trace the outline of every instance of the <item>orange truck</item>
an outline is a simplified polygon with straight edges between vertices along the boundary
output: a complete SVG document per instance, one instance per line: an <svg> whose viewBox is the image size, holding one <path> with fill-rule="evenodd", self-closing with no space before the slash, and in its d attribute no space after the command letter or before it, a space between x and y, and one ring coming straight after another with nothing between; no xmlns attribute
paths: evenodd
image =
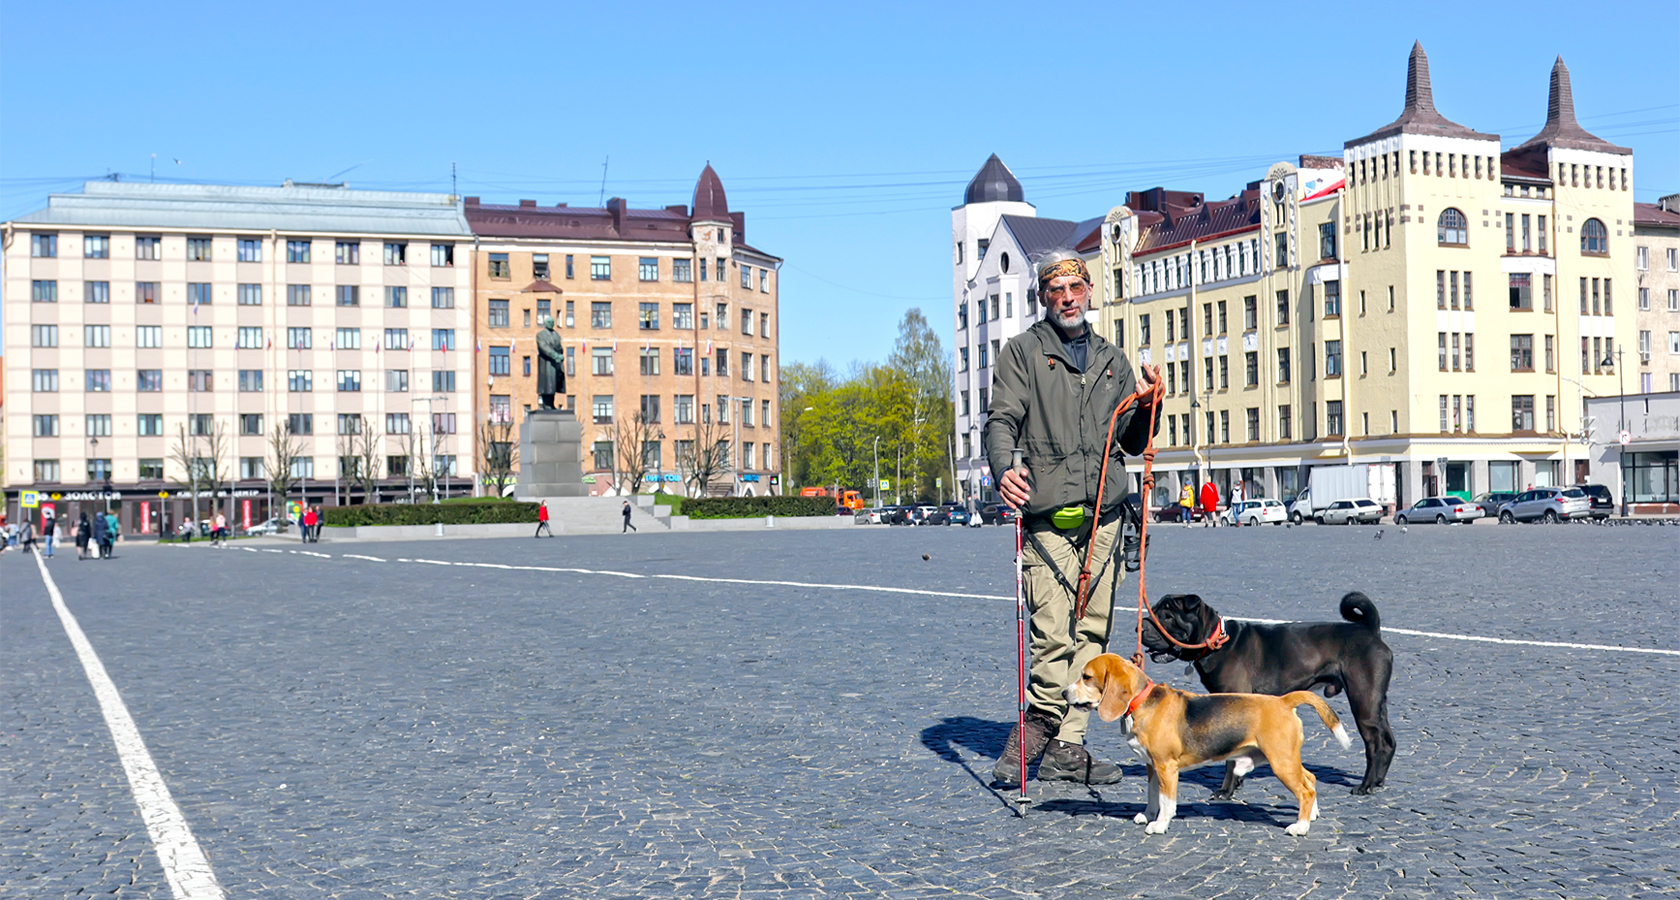
<svg viewBox="0 0 1680 900"><path fill-rule="evenodd" d="M802 489L800 493L800 497L828 497L836 500L836 505L854 510L860 510L866 506L862 495L859 491L822 487L807 487Z"/></svg>

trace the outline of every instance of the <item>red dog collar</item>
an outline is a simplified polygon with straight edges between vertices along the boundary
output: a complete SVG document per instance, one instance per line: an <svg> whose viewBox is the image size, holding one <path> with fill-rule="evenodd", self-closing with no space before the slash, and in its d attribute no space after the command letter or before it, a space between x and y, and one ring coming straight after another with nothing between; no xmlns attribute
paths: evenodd
<svg viewBox="0 0 1680 900"><path fill-rule="evenodd" d="M1148 682L1145 688L1135 695L1129 703L1125 711L1123 718L1128 718L1132 716L1141 703L1152 691L1157 684L1151 680L1146 679Z"/></svg>

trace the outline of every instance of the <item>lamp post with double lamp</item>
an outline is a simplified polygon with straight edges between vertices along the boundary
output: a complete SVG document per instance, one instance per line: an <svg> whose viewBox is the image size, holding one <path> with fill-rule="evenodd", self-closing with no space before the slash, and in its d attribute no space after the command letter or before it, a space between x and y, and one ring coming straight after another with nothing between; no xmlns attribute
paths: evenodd
<svg viewBox="0 0 1680 900"><path fill-rule="evenodd" d="M1620 512L1621 517L1626 518L1629 512L1628 493L1629 480L1626 467L1627 440L1622 437L1627 430L1627 421L1625 413L1625 375L1622 371L1621 362L1624 348L1617 346L1613 359L1608 354L1601 364L1605 366L1615 365L1617 370L1619 397L1619 420L1617 434L1620 447L1618 465L1620 481L1619 490L1621 495Z"/></svg>

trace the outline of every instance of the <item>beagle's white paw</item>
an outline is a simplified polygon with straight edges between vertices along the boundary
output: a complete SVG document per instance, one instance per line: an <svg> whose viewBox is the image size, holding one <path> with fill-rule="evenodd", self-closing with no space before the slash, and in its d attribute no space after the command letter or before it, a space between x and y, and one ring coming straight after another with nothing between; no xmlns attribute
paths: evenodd
<svg viewBox="0 0 1680 900"><path fill-rule="evenodd" d="M1306 821L1298 821L1286 827L1286 832L1293 836L1302 836L1307 834L1310 828L1310 822Z"/></svg>

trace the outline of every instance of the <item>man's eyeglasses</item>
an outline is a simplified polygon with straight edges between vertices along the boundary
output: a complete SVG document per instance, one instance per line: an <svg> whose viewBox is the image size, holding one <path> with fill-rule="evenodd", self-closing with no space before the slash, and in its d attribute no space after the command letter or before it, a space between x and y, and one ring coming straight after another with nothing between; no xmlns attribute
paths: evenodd
<svg viewBox="0 0 1680 900"><path fill-rule="evenodd" d="M1090 286L1082 282L1077 282L1071 285L1055 286L1046 288L1043 293L1046 298L1053 301L1062 299L1064 295L1077 300L1085 299L1091 292Z"/></svg>

